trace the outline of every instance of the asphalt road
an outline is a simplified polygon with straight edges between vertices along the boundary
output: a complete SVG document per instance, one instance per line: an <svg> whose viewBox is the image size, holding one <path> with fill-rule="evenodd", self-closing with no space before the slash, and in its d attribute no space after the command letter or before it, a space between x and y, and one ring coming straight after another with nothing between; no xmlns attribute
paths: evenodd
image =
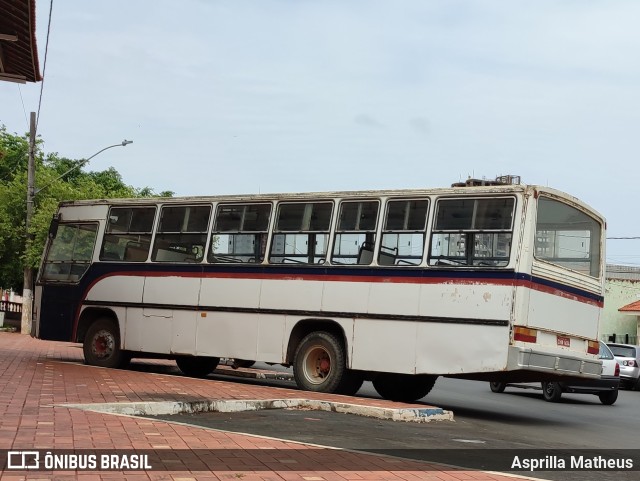
<svg viewBox="0 0 640 481"><path fill-rule="evenodd" d="M455 421L419 424L383 421L335 413L278 410L238 413L217 413L171 416L165 419L220 429L355 450L381 450L406 457L444 462L456 465L467 459L486 457L489 449L507 453L511 449L535 450L550 449L562 455L582 454L585 449L611 449L616 451L602 452L612 458L630 454L616 450L640 449L640 392L621 391L617 402L612 406L602 405L596 395L565 394L559 403L544 402L541 390L509 388L502 394L491 393L488 383L440 378L432 391L423 401L454 412ZM586 481L640 480L640 471L622 473L597 471L545 471L532 473L520 473L551 480ZM234 381L293 387L292 382L236 379ZM370 382L365 384L357 396L378 397ZM637 466L640 451L634 451Z"/></svg>

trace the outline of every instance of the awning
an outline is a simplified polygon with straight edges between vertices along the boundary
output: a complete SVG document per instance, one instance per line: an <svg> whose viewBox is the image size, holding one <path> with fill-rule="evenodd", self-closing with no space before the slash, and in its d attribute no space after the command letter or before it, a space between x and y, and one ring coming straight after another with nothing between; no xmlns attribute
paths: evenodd
<svg viewBox="0 0 640 481"><path fill-rule="evenodd" d="M42 79L40 74L35 32L35 0L0 0L0 80L23 83L28 82L36 82Z"/></svg>

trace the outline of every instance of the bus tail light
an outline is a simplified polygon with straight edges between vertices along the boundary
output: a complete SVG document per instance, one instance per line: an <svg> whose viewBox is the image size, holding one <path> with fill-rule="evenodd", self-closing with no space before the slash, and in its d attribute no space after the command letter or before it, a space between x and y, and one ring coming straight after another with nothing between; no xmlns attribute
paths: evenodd
<svg viewBox="0 0 640 481"><path fill-rule="evenodd" d="M537 340L537 332L535 329L531 329L523 327L514 327L514 341L530 342L535 343Z"/></svg>
<svg viewBox="0 0 640 481"><path fill-rule="evenodd" d="M588 341L587 352L590 354L598 354L599 352L599 342L597 341Z"/></svg>

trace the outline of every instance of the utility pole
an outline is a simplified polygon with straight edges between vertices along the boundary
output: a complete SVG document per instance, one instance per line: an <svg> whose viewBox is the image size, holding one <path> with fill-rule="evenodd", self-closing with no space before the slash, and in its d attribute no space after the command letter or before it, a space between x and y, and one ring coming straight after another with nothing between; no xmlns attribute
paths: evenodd
<svg viewBox="0 0 640 481"><path fill-rule="evenodd" d="M103 151L120 146L125 146L134 142L126 139L120 143L108 146L102 149L86 159L81 161L59 176L52 182L39 189L35 189L35 174L36 114L32 111L31 116L29 146L28 169L26 212L26 234L25 253L27 252L33 240L33 236L29 233L34 204L34 199L37 194L50 186L56 181L62 179L71 172L84 166L92 159ZM24 271L23 302L22 307L21 330L22 334L30 335L32 330L33 306L33 269L26 264Z"/></svg>
<svg viewBox="0 0 640 481"><path fill-rule="evenodd" d="M26 232L25 255L32 243L33 237L29 231L33 209L35 190L35 154L36 116L35 112L31 112L30 117L30 131L29 140L27 189L26 210L26 219L25 224ZM27 335L31 335L33 298L33 269L27 264L24 268L23 297L21 327L21 333Z"/></svg>

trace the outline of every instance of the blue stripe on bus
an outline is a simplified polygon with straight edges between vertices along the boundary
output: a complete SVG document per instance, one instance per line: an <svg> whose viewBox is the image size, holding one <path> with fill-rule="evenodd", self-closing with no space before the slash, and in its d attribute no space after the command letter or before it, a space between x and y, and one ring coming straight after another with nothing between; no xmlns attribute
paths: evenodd
<svg viewBox="0 0 640 481"><path fill-rule="evenodd" d="M556 295L574 296L588 302L601 306L604 298L594 293L557 282L509 270L473 270L408 268L404 267L399 269L362 266L353 267L345 266L323 266L225 265L200 264L196 265L175 265L155 263L130 263L98 262L91 266L78 284L65 284L49 283L43 291L40 318L40 338L44 339L70 341L72 337L80 305L91 286L101 278L120 274L130 274L169 276L178 274L205 277L217 274L233 276L240 275L248 277L255 276L290 278L294 276L309 276L361 279L366 282L368 278L382 280L392 278L398 281L405 279L409 282L415 282L421 279L434 281L483 282L528 284L534 289L558 291Z"/></svg>

